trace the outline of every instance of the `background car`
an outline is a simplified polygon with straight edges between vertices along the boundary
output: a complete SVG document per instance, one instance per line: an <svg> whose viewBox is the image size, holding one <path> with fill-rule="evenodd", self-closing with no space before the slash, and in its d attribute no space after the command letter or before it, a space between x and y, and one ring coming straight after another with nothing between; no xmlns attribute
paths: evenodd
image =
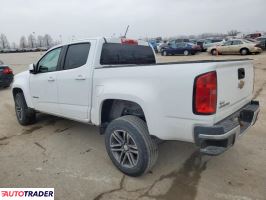
<svg viewBox="0 0 266 200"><path fill-rule="evenodd" d="M203 51L207 51L207 49L214 46L219 45L223 42L223 39L208 39L204 40L202 47L203 45Z"/></svg>
<svg viewBox="0 0 266 200"><path fill-rule="evenodd" d="M158 53L157 44L156 40L149 40L148 42L153 49L154 49L155 53Z"/></svg>
<svg viewBox="0 0 266 200"><path fill-rule="evenodd" d="M9 87L10 85L13 81L14 76L13 73L12 69L10 68L6 65L4 65L4 64L0 59L0 87Z"/></svg>
<svg viewBox="0 0 266 200"><path fill-rule="evenodd" d="M259 44L243 39L235 39L233 40L229 40L218 46L208 48L208 52L212 54L212 55L223 54L237 54L246 55L252 53L261 53L262 51Z"/></svg>
<svg viewBox="0 0 266 200"><path fill-rule="evenodd" d="M168 43L166 42L162 43L159 43L157 47L158 52L161 53L162 49L168 46Z"/></svg>
<svg viewBox="0 0 266 200"><path fill-rule="evenodd" d="M168 45L168 46L163 48L161 51L161 55L164 56L171 55L182 54L186 56L191 54L192 55L193 55L200 51L202 49L199 46L192 43L188 43L184 42L180 43L175 43L173 42Z"/></svg>
<svg viewBox="0 0 266 200"><path fill-rule="evenodd" d="M252 38L250 39L255 39L262 36L262 34L260 33L251 33L253 34L249 34L245 36L245 39Z"/></svg>
<svg viewBox="0 0 266 200"><path fill-rule="evenodd" d="M261 42L260 43L261 48L264 50L266 50L266 36L262 36L262 37L257 38L257 41Z"/></svg>

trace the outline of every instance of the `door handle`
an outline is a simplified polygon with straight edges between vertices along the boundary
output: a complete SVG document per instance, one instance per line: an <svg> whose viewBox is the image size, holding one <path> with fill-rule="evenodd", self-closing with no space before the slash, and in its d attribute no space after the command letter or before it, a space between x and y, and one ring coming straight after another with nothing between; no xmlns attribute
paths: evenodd
<svg viewBox="0 0 266 200"><path fill-rule="evenodd" d="M77 80L86 80L86 76L85 78L83 75L79 75L74 79Z"/></svg>
<svg viewBox="0 0 266 200"><path fill-rule="evenodd" d="M52 82L56 80L52 77L49 77L48 80L50 82Z"/></svg>

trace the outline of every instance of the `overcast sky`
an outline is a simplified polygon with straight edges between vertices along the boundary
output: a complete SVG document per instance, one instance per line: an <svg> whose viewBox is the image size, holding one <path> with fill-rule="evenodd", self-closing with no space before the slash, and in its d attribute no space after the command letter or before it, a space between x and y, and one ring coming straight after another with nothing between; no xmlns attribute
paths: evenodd
<svg viewBox="0 0 266 200"><path fill-rule="evenodd" d="M231 29L236 29L244 32L257 31L266 31L266 0L1 0L0 19L0 31L6 34L10 42L14 41L18 42L22 34L27 36L34 31L36 35L48 33L51 34L53 38L58 39L61 34L64 41L70 40L73 34L76 39L86 37L119 35L125 32L126 26L130 25L128 37L139 37L170 36L196 34L204 32L221 32L225 33Z"/></svg>

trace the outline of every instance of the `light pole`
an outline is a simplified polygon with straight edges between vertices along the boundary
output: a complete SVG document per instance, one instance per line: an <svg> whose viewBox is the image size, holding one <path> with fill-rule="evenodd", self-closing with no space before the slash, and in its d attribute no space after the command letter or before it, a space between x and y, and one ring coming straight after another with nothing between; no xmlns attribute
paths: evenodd
<svg viewBox="0 0 266 200"><path fill-rule="evenodd" d="M60 38L60 42L62 45L62 35L60 33L59 38Z"/></svg>
<svg viewBox="0 0 266 200"><path fill-rule="evenodd" d="M33 36L32 41L32 47L35 48L35 43L34 45L35 41L34 42L35 38L35 32L32 32Z"/></svg>

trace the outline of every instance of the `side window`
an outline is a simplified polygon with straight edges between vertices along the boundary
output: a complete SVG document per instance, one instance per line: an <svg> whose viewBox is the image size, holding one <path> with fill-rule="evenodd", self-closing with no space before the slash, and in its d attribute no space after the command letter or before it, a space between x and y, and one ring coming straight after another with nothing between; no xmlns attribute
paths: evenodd
<svg viewBox="0 0 266 200"><path fill-rule="evenodd" d="M176 48L181 48L182 47L182 43L176 43Z"/></svg>
<svg viewBox="0 0 266 200"><path fill-rule="evenodd" d="M187 44L186 46L186 43L181 43L181 47L184 48L186 48Z"/></svg>
<svg viewBox="0 0 266 200"><path fill-rule="evenodd" d="M224 46L230 46L232 43L232 41L228 41L224 43Z"/></svg>
<svg viewBox="0 0 266 200"><path fill-rule="evenodd" d="M243 44L242 41L238 40L233 41L233 44L231 45L238 45Z"/></svg>
<svg viewBox="0 0 266 200"><path fill-rule="evenodd" d="M90 48L90 43L81 43L79 44L74 44L69 46L67 51L64 65L64 69L70 69L77 68L86 64Z"/></svg>
<svg viewBox="0 0 266 200"><path fill-rule="evenodd" d="M170 45L172 48L177 48L177 44L173 43Z"/></svg>
<svg viewBox="0 0 266 200"><path fill-rule="evenodd" d="M57 48L49 52L40 60L38 64L38 68L40 73L51 72L55 71L57 70L58 60L59 62L59 57L61 52L61 48Z"/></svg>

